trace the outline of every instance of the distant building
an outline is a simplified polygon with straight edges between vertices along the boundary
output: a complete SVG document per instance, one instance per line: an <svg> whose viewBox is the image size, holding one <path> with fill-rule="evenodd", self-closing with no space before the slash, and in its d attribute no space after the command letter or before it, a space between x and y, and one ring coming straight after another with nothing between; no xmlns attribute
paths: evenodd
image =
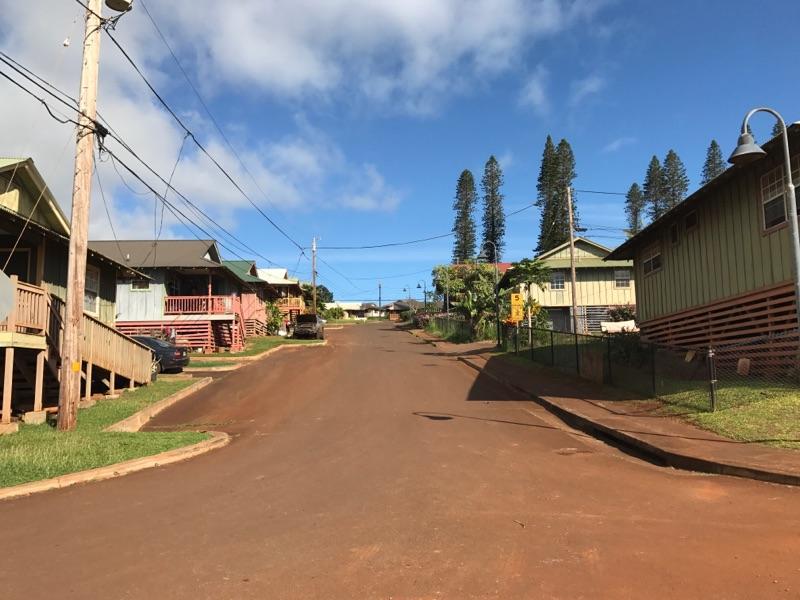
<svg viewBox="0 0 800 600"><path fill-rule="evenodd" d="M574 240L579 330L593 332L601 332L601 322L609 320L609 312L613 307L634 305L635 301L635 286L633 274L633 262L629 260L606 260L611 250L589 239L581 237ZM534 300L547 311L553 328L558 331L572 331L573 326L572 311L572 292L569 241L537 256L540 261L551 270L551 275L543 290L537 286L532 286L529 292L523 289L523 293Z"/></svg>

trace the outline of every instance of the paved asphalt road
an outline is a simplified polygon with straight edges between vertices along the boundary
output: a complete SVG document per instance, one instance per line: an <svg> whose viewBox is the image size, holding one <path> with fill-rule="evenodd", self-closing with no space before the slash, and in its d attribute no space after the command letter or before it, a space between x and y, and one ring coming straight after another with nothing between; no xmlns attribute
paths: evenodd
<svg viewBox="0 0 800 600"><path fill-rule="evenodd" d="M647 464L569 429L534 404L512 394L430 346L388 325L360 325L329 332L330 346L288 351L225 375L193 398L160 415L153 427L200 426L227 431L235 437L228 447L183 463L107 481L0 503L0 599L242 599L505 598L800 598L800 489L731 478L688 474Z"/></svg>

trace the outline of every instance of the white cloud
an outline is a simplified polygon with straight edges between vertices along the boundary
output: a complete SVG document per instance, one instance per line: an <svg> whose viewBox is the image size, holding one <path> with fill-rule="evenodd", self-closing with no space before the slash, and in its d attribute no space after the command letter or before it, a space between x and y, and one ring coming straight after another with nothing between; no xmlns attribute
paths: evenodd
<svg viewBox="0 0 800 600"><path fill-rule="evenodd" d="M352 191L345 192L340 199L340 205L360 211L394 211L400 203L401 199L400 193L387 185L384 179L373 165L367 164L363 166L362 171L355 176Z"/></svg>
<svg viewBox="0 0 800 600"><path fill-rule="evenodd" d="M569 104L575 107L588 97L594 94L598 93L604 89L607 83L605 79L598 74L592 74L582 79L576 81L572 83Z"/></svg>
<svg viewBox="0 0 800 600"><path fill-rule="evenodd" d="M514 155L512 151L508 150L502 154L497 157L497 159L501 167L504 171L508 170L514 163Z"/></svg>
<svg viewBox="0 0 800 600"><path fill-rule="evenodd" d="M531 107L538 114L543 115L549 112L550 105L546 87L549 74L546 68L542 65L538 65L531 75L528 78L522 90L519 101L521 105Z"/></svg>
<svg viewBox="0 0 800 600"><path fill-rule="evenodd" d="M602 150L603 153L611 153L616 152L624 147L629 146L634 144L638 141L636 137L624 136L612 140L603 147Z"/></svg>

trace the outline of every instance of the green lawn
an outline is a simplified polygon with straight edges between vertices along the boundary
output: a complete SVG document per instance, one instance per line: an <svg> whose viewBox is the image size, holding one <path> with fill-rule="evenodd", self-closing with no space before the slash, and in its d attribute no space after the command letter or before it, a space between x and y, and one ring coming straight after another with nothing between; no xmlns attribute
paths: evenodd
<svg viewBox="0 0 800 600"><path fill-rule="evenodd" d="M717 411L710 412L708 384L701 380L684 381L660 377L657 382L662 413L678 417L701 428L735 440L800 450L800 388L786 383L782 384L727 378L723 376L718 384L717 395ZM506 352L503 356L524 368L537 368L546 376L551 367L530 361L526 352L518 356ZM640 386L630 380L632 373L622 374L617 370L621 388L633 391ZM646 398L650 395L644 392L641 398ZM650 384L641 387L650 388Z"/></svg>
<svg viewBox="0 0 800 600"><path fill-rule="evenodd" d="M192 368L204 368L226 366L230 366L235 365L239 363L229 361L225 361L213 360L213 354L212 356L208 356L208 360L196 359L192 359L187 367ZM200 355L200 357L206 356L208 355Z"/></svg>
<svg viewBox="0 0 800 600"><path fill-rule="evenodd" d="M49 425L23 425L18 433L0 436L0 487L5 487L116 463L155 454L199 442L208 437L204 432L140 432L130 433L102 432L104 428L129 416L150 404L158 401L192 384L192 380L161 380L131 392L126 392L118 399L101 401L93 407L79 410L77 428L71 432L59 432Z"/></svg>
<svg viewBox="0 0 800 600"><path fill-rule="evenodd" d="M305 344L317 342L319 340L309 340L289 339L279 336L266 336L252 338L246 342L246 346L244 350L240 352L231 352L211 354L199 353L190 353L191 358L202 358L212 360L215 358L255 356L280 345L295 344ZM189 366L196 366L191 361Z"/></svg>

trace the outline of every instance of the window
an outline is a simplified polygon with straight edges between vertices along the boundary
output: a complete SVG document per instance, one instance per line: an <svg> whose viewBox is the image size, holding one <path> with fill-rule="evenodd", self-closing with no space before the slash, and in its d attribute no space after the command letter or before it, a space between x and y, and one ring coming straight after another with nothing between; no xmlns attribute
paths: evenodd
<svg viewBox="0 0 800 600"><path fill-rule="evenodd" d="M630 271L627 269L614 270L615 286L617 288L629 288L631 279L630 275Z"/></svg>
<svg viewBox="0 0 800 600"><path fill-rule="evenodd" d="M98 268L87 264L84 297L84 310L95 315L98 314L100 278L100 272Z"/></svg>
<svg viewBox="0 0 800 600"><path fill-rule="evenodd" d="M676 245L679 241L679 223L673 223L670 227L669 232L670 240L671 244Z"/></svg>
<svg viewBox="0 0 800 600"><path fill-rule="evenodd" d="M643 273L646 275L659 271L662 267L662 259L660 246L654 246L644 252L643 257Z"/></svg>
<svg viewBox="0 0 800 600"><path fill-rule="evenodd" d="M769 230L783 224L787 218L784 194L784 185L783 166L778 166L761 177L761 205L764 230ZM800 178L800 154L792 159L792 179L796 184Z"/></svg>
<svg viewBox="0 0 800 600"><path fill-rule="evenodd" d="M697 212L693 211L686 215L684 221L684 225L687 232L693 229L697 226L698 222Z"/></svg>
<svg viewBox="0 0 800 600"><path fill-rule="evenodd" d="M565 279L564 272L556 271L551 274L551 290L563 290L565 287Z"/></svg>
<svg viewBox="0 0 800 600"><path fill-rule="evenodd" d="M148 291L150 288L150 281L146 279L136 279L131 281L131 290L136 291Z"/></svg>

